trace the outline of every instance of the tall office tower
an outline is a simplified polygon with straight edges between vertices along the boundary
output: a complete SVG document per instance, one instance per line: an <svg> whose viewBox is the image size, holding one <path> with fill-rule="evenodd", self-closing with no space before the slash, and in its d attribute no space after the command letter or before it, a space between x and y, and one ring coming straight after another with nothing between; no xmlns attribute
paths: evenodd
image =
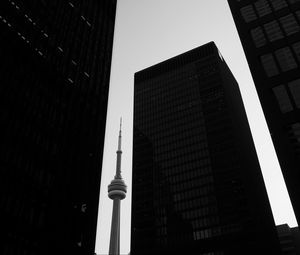
<svg viewBox="0 0 300 255"><path fill-rule="evenodd" d="M213 42L207 44L148 68L135 74L134 105L133 172L131 254L204 254L219 255L224 254L279 254L278 240L271 210L237 82Z"/></svg>
<svg viewBox="0 0 300 255"><path fill-rule="evenodd" d="M111 231L109 251L109 255L120 255L120 211L121 201L126 197L127 187L122 178L121 173L121 157L122 153L121 146L121 122L120 124L120 128L118 142L117 158L116 169L116 174L114 178L111 182L108 187L108 194L109 198L113 200L113 207L111 227Z"/></svg>
<svg viewBox="0 0 300 255"><path fill-rule="evenodd" d="M283 255L299 255L300 253L300 234L299 229L298 227L290 228L287 224L277 225L277 232L279 237L282 254Z"/></svg>
<svg viewBox="0 0 300 255"><path fill-rule="evenodd" d="M300 62L300 0L261 0L257 1L251 0L246 1L228 0L232 13L247 59L267 122L291 200L298 223L300 219L300 113L300 74L299 70Z"/></svg>
<svg viewBox="0 0 300 255"><path fill-rule="evenodd" d="M0 4L0 117L1 121L0 148L0 196L1 254L94 254L104 135L115 16L116 0L70 0L66 1L56 0L34 0L30 1L4 0Z"/></svg>

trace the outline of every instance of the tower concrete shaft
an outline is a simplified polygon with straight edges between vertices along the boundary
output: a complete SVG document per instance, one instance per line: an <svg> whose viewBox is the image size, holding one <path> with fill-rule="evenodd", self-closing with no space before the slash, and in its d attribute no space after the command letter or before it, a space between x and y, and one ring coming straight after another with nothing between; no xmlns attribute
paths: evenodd
<svg viewBox="0 0 300 255"><path fill-rule="evenodd" d="M108 186L108 194L109 198L113 200L113 207L111 227L110 243L109 250L109 255L120 255L120 212L121 200L126 197L127 187L122 178L121 173L121 157L122 153L121 146L121 129L122 119L120 122L120 128L118 142L117 158L116 169L116 173L114 178Z"/></svg>

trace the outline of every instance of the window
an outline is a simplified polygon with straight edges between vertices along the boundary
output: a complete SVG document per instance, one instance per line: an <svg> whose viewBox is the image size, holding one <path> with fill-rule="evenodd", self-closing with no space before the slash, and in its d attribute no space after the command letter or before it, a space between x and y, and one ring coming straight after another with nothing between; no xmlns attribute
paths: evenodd
<svg viewBox="0 0 300 255"><path fill-rule="evenodd" d="M266 23L264 26L265 29L269 40L272 42L273 41L278 40L284 37L282 32L277 21L271 21L273 22Z"/></svg>
<svg viewBox="0 0 300 255"><path fill-rule="evenodd" d="M256 19L257 19L257 17L252 6L253 5L248 5L240 9L241 13L241 14L245 22L247 22L247 23Z"/></svg>
<svg viewBox="0 0 300 255"><path fill-rule="evenodd" d="M284 86L283 85L279 85L279 86L273 88L273 91L278 103L280 109L282 113L286 113L292 111L293 109L292 105L286 90Z"/></svg>
<svg viewBox="0 0 300 255"><path fill-rule="evenodd" d="M298 42L292 45L294 52L296 55L298 60L300 61L300 42Z"/></svg>
<svg viewBox="0 0 300 255"><path fill-rule="evenodd" d="M291 93L296 106L298 107L296 108L300 108L300 79L295 80L288 83L289 88Z"/></svg>
<svg viewBox="0 0 300 255"><path fill-rule="evenodd" d="M251 30L251 35L254 43L257 48L262 46L266 44L266 39L264 35L263 31L261 27L258 27Z"/></svg>
<svg viewBox="0 0 300 255"><path fill-rule="evenodd" d="M280 73L279 72L279 71L276 64L273 56L271 55L273 54L269 54L261 56L261 62L267 76L270 77L274 76Z"/></svg>
<svg viewBox="0 0 300 255"><path fill-rule="evenodd" d="M275 51L275 54L280 66L281 70L285 72L286 71L296 68L297 68L297 64L295 60L289 47L285 47Z"/></svg>
<svg viewBox="0 0 300 255"><path fill-rule="evenodd" d="M281 9L288 6L285 0L271 0L271 3L274 9L277 10Z"/></svg>
<svg viewBox="0 0 300 255"><path fill-rule="evenodd" d="M299 3L300 1L300 0L288 0L290 4Z"/></svg>
<svg viewBox="0 0 300 255"><path fill-rule="evenodd" d="M255 2L255 7L260 17L264 16L272 12L272 11L268 2L266 1L268 0L257 0L259 1Z"/></svg>
<svg viewBox="0 0 300 255"><path fill-rule="evenodd" d="M299 31L299 26L293 14L289 14L289 15L282 17L279 19L282 26L286 34L289 35L296 33Z"/></svg>
<svg viewBox="0 0 300 255"><path fill-rule="evenodd" d="M289 126L289 133L290 141L293 145L296 153L299 154L300 154L300 123L298 122L295 123Z"/></svg>

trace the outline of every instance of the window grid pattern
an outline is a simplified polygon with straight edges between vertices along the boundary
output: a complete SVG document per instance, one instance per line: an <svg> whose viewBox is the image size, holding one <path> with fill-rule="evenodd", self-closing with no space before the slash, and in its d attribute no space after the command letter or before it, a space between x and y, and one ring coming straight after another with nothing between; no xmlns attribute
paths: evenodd
<svg viewBox="0 0 300 255"><path fill-rule="evenodd" d="M233 1L229 1L230 7L247 57L248 63L252 73L259 96L263 106L270 130L274 130L273 137L274 146L278 149L278 156L279 160L283 166L290 166L285 168L287 184L297 217L299 217L299 205L297 197L298 191L293 187L298 187L298 178L293 178L295 173L298 173L299 163L299 144L297 136L296 127L290 129L290 137L293 142L289 143L287 134L290 123L299 123L299 110L300 98L299 80L300 76L299 72L300 66L300 43L299 39L300 33L299 29L300 25L300 0L267 0L273 11L260 18L255 6L255 0L250 1L242 1L238 4ZM250 5L254 9L257 18L247 22L237 11ZM297 156L293 155L292 151L296 152ZM283 139L287 142L282 143ZM291 144L295 145L294 149Z"/></svg>
<svg viewBox="0 0 300 255"><path fill-rule="evenodd" d="M298 3L300 3L299 0L259 0L257 1L253 1L253 4L248 4L240 8L240 13L244 22L248 23L270 14L274 12L278 11L289 6L289 4L292 5Z"/></svg>
<svg viewBox="0 0 300 255"><path fill-rule="evenodd" d="M243 231L243 226L250 219L246 216L248 203L240 174L241 164L237 155L237 148L233 126L223 87L223 81L217 61L222 61L217 55L185 65L147 79L148 73L143 73L143 80L135 83L133 162L133 225L132 240L134 240L132 250L140 250L152 244L163 249L167 247L172 248L179 243L191 242L200 240L206 243L210 239L225 235L235 235ZM154 70L150 68L150 74Z"/></svg>

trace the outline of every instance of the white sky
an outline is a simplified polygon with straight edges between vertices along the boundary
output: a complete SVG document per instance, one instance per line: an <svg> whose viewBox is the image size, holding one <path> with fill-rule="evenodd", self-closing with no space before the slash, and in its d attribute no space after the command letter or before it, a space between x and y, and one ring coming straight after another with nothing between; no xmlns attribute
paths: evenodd
<svg viewBox="0 0 300 255"><path fill-rule="evenodd" d="M115 173L117 143L118 139L119 119L123 118L122 132L123 136L122 141L122 175L128 187L127 198L121 202L121 254L127 254L130 250L130 223L131 187L133 100L133 91L134 73L138 71L204 44L210 41L214 41L237 80L239 84L261 166L276 224L288 223L291 227L297 225L282 177L281 173L254 86L236 29L226 0L118 0L113 53L107 121L103 163L98 224L98 231L96 241L96 254L108 254L112 208L112 201L107 196L107 186L113 178Z"/></svg>

